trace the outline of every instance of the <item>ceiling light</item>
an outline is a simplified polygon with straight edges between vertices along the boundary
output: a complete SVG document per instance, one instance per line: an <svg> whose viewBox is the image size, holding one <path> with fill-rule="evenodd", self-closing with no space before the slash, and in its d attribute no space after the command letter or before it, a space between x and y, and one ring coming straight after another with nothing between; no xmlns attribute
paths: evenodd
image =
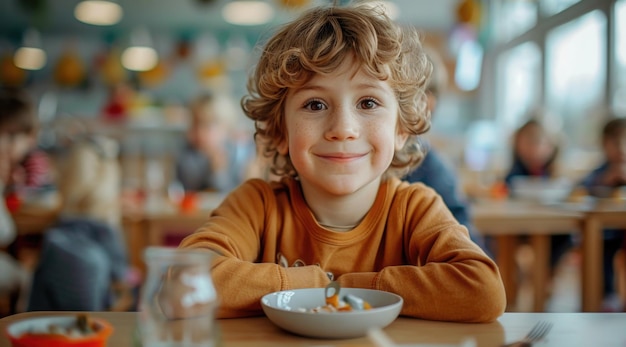
<svg viewBox="0 0 626 347"><path fill-rule="evenodd" d="M39 70L45 66L47 58L45 51L39 48L29 47L20 47L16 52L14 56L14 64L18 67L27 70Z"/></svg>
<svg viewBox="0 0 626 347"><path fill-rule="evenodd" d="M152 69L158 64L158 55L156 51L152 46L152 40L150 34L147 29L143 28L134 29L131 34L129 47L124 50L121 57L122 64L126 69L136 71L147 71Z"/></svg>
<svg viewBox="0 0 626 347"><path fill-rule="evenodd" d="M123 66L129 70L138 71L146 71L150 70L156 66L158 62L158 55L154 49L150 47L146 47L134 46L126 49L122 54L121 58Z"/></svg>
<svg viewBox="0 0 626 347"><path fill-rule="evenodd" d="M38 31L34 29L29 29L24 33L23 45L15 52L14 61L15 66L27 70L39 70L45 66L47 58L46 52L42 48L41 50L40 36Z"/></svg>
<svg viewBox="0 0 626 347"><path fill-rule="evenodd" d="M232 1L224 6L222 10L222 14L225 20L231 24L251 26L252 25L257 25L264 24L272 20L274 14L274 10L268 3L259 1Z"/></svg>
<svg viewBox="0 0 626 347"><path fill-rule="evenodd" d="M75 17L80 21L88 24L104 26L117 24L121 20L123 12L121 6L115 2L95 0L89 0L78 3L74 11Z"/></svg>

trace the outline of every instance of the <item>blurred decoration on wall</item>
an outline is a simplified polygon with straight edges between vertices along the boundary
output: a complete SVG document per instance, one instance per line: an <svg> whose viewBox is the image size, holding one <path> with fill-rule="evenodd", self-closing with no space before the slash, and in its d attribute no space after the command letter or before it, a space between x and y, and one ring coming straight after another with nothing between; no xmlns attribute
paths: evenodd
<svg viewBox="0 0 626 347"><path fill-rule="evenodd" d="M187 35L183 35L176 41L175 48L175 53L177 60L186 60L192 55L193 51L193 47L192 38Z"/></svg>
<svg viewBox="0 0 626 347"><path fill-rule="evenodd" d="M300 9L310 4L310 0L276 0L276 2L280 7L291 10L296 9Z"/></svg>
<svg viewBox="0 0 626 347"><path fill-rule="evenodd" d="M115 122L124 121L127 117L135 95L135 90L127 83L121 82L110 86L108 98L102 111L105 120Z"/></svg>
<svg viewBox="0 0 626 347"><path fill-rule="evenodd" d="M122 19L123 11L122 7L114 1L96 0L86 0L78 3L74 10L74 14L75 18L84 23L93 25L104 26L116 25Z"/></svg>
<svg viewBox="0 0 626 347"><path fill-rule="evenodd" d="M206 61L199 66L198 73L198 78L201 83L211 82L211 81L224 76L226 70L224 60L219 57L214 58L216 59Z"/></svg>
<svg viewBox="0 0 626 347"><path fill-rule="evenodd" d="M481 23L481 5L478 1L474 0L461 0L456 9L457 21L460 23L466 24L475 27L479 27Z"/></svg>
<svg viewBox="0 0 626 347"><path fill-rule="evenodd" d="M14 63L13 54L8 53L0 57L0 81L4 86L13 87L18 87L23 86L26 80L27 76L27 72L22 69L17 67Z"/></svg>
<svg viewBox="0 0 626 347"><path fill-rule="evenodd" d="M114 46L107 49L100 57L96 59L96 64L98 67L100 76L105 85L112 86L119 84L127 80L127 72L122 65L120 59L121 53L120 49Z"/></svg>
<svg viewBox="0 0 626 347"><path fill-rule="evenodd" d="M86 79L86 69L84 63L74 47L68 47L61 55L58 59L54 68L54 81L60 86L69 88L78 86Z"/></svg>
<svg viewBox="0 0 626 347"><path fill-rule="evenodd" d="M224 54L226 56L225 60L228 64L227 67L229 71L241 71L246 70L249 64L249 59L251 55L251 48L249 43L245 36L236 34L232 34L227 40Z"/></svg>
<svg viewBox="0 0 626 347"><path fill-rule="evenodd" d="M142 87L152 88L157 86L164 82L167 78L170 72L170 69L168 64L162 60L159 60L155 66L152 69L144 71L139 71L137 74L138 80Z"/></svg>
<svg viewBox="0 0 626 347"><path fill-rule="evenodd" d="M196 38L195 45L195 49L192 57L193 63L196 67L198 80L202 83L215 79L223 75L226 71L226 64L223 60L221 53L222 50L218 41L214 34L206 32Z"/></svg>
<svg viewBox="0 0 626 347"><path fill-rule="evenodd" d="M455 84L461 91L471 91L475 90L479 87L484 50L483 46L479 39L481 31L484 30L483 19L484 15L483 11L483 7L478 0L461 0L456 8L456 17L457 23L449 34L449 49L456 61L454 78Z"/></svg>

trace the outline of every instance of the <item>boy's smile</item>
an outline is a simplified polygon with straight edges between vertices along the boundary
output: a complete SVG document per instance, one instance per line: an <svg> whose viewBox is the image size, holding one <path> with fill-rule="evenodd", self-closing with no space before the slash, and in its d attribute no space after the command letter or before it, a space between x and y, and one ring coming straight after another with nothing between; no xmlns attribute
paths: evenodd
<svg viewBox="0 0 626 347"><path fill-rule="evenodd" d="M288 153L297 172L308 201L315 196L321 199L353 196L366 204L374 201L381 177L392 161L395 151L404 145L407 136L397 134L398 103L393 90L387 81L382 81L358 69L359 64L350 57L342 63L334 73L325 75L318 74L300 88L290 90L285 103L285 118L287 141L279 146L279 151L284 154Z"/></svg>

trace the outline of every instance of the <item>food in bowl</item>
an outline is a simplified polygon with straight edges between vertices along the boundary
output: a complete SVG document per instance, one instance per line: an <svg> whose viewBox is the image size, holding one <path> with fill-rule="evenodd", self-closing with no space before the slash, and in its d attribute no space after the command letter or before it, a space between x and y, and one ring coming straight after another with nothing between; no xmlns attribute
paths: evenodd
<svg viewBox="0 0 626 347"><path fill-rule="evenodd" d="M361 299L369 304L372 308L359 310L324 312L315 312L314 308L326 306L325 288L309 288L307 289L298 289L275 292L263 296L261 303L264 313L277 326L287 331L295 334L309 337L335 339L353 338L365 336L370 329L377 328L384 328L397 318L402 308L403 300L398 294L378 290L355 288L341 288L340 297L353 296Z"/></svg>
<svg viewBox="0 0 626 347"><path fill-rule="evenodd" d="M316 307L311 309L301 308L300 311L317 313L320 312L344 312L356 310L367 310L371 309L371 305L366 301L359 297L352 294L347 294L342 298L340 297L341 287L339 283L335 281L331 281L326 287L324 292L325 298L325 305Z"/></svg>
<svg viewBox="0 0 626 347"><path fill-rule="evenodd" d="M80 314L76 315L54 316L30 318L14 322L7 327L6 333L13 347L102 347L106 346L106 341L113 331L113 327L106 321L101 319L93 318L85 314Z"/></svg>
<svg viewBox="0 0 626 347"><path fill-rule="evenodd" d="M304 312L308 312L307 311L315 313L326 312L347 312L355 310L367 310L371 309L371 305L366 301L354 295L347 295L341 300L337 294L331 298L327 298L325 306L320 306L310 309L301 308L300 310Z"/></svg>

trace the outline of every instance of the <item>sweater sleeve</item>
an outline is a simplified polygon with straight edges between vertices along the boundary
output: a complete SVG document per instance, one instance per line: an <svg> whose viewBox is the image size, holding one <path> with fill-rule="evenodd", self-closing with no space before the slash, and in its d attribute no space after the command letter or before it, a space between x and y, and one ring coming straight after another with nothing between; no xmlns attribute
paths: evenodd
<svg viewBox="0 0 626 347"><path fill-rule="evenodd" d="M215 260L212 269L212 275L220 303L217 316L223 318L262 315L260 299L265 294L277 291L297 288L324 287L329 281L327 274L318 266L312 265L286 268L267 260L273 259L273 255L265 254L261 244L265 233L276 233L281 228L275 216L277 212L275 198L270 186L261 180L252 180L246 182L229 194L221 205L213 211L208 221L201 228L181 242L179 248L192 248L211 249L222 255Z"/></svg>
<svg viewBox="0 0 626 347"><path fill-rule="evenodd" d="M407 264L387 266L376 273L350 273L339 277L342 286L355 286L389 291L400 295L404 298L403 315L432 320L467 322L489 322L494 320L504 312L506 305L506 298L503 283L496 264L468 237L467 229L459 224L445 207L440 197L428 189L421 191L422 197L414 195L400 199L391 210L403 211L404 216L392 216L402 224L389 224L389 228L404 228L403 245Z"/></svg>

